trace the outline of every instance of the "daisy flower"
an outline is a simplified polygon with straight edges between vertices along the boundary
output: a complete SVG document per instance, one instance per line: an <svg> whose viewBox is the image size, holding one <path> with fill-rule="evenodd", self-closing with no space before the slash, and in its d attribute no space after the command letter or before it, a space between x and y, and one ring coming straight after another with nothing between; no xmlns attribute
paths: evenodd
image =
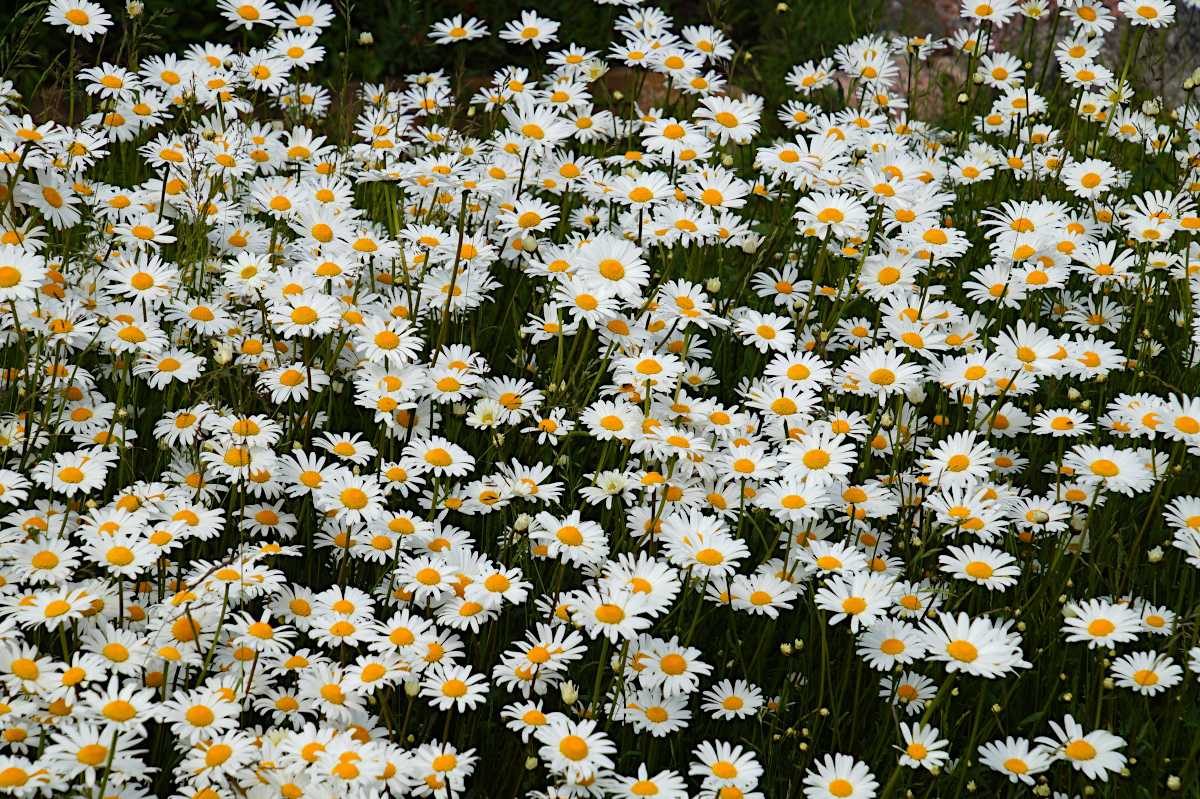
<svg viewBox="0 0 1200 799"><path fill-rule="evenodd" d="M90 43L95 35L103 35L112 24L112 17L98 4L84 0L52 0L44 21L50 24L65 27L68 33L80 36Z"/></svg>
<svg viewBox="0 0 1200 799"><path fill-rule="evenodd" d="M560 23L550 19L541 17L534 11L521 11L519 19L508 22L498 36L503 40L517 45L531 44L535 49L539 49L543 44L558 41L557 34Z"/></svg>
<svg viewBox="0 0 1200 799"><path fill-rule="evenodd" d="M456 15L432 24L429 36L436 44L443 45L453 44L460 41L470 41L488 36L489 32L487 26L473 16L464 23L462 15Z"/></svg>
<svg viewBox="0 0 1200 799"><path fill-rule="evenodd" d="M1124 747L1126 743L1124 739L1105 730L1098 730L1085 734L1083 729L1068 713L1061 727L1055 722L1049 722L1055 737L1041 736L1036 741L1057 757L1069 762L1073 768L1084 773L1087 778L1107 781L1109 772L1119 772L1126 764L1126 757L1116 750Z"/></svg>
<svg viewBox="0 0 1200 799"><path fill-rule="evenodd" d="M939 738L938 728L916 722L911 725L902 721L899 726L904 743L904 747L895 747L903 753L899 759L900 765L915 768L924 768L931 771L942 766L949 758L949 753L945 751L949 744L947 740Z"/></svg>
<svg viewBox="0 0 1200 799"><path fill-rule="evenodd" d="M1116 685L1127 688L1144 695L1153 696L1178 684L1182 678L1182 669L1176 665L1171 657L1151 652L1134 652L1117 659L1113 662L1112 669Z"/></svg>
<svg viewBox="0 0 1200 799"><path fill-rule="evenodd" d="M980 746L978 750L979 759L982 764L1005 776L1014 784L1019 781L1029 785L1035 785L1035 776L1049 769L1054 761L1053 756L1042 746L1031 747L1027 739L1008 736L1004 741L996 740Z"/></svg>
<svg viewBox="0 0 1200 799"><path fill-rule="evenodd" d="M875 796L879 784L875 779L868 766L849 755L841 754L832 755L826 754L822 760L815 761L813 768L806 770L804 778L804 795L810 799L870 799Z"/></svg>

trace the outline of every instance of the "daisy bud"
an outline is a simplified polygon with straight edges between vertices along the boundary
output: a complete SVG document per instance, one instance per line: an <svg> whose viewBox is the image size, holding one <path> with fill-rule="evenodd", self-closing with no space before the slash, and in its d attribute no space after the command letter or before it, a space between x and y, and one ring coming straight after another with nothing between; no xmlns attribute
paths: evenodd
<svg viewBox="0 0 1200 799"><path fill-rule="evenodd" d="M734 163L734 158L730 155L726 154L722 156L721 162L723 166L727 168L732 167Z"/></svg>
<svg viewBox="0 0 1200 799"><path fill-rule="evenodd" d="M705 288L707 292L711 294L715 294L719 292L721 288L721 282L719 278L712 278L707 281Z"/></svg>
<svg viewBox="0 0 1200 799"><path fill-rule="evenodd" d="M1169 775L1166 781L1166 786L1170 791L1175 792L1181 791L1182 784L1181 779L1175 775Z"/></svg>
<svg viewBox="0 0 1200 799"><path fill-rule="evenodd" d="M408 698L414 698L419 694L420 688L420 682L413 680L404 682L404 689L405 693Z"/></svg>
<svg viewBox="0 0 1200 799"><path fill-rule="evenodd" d="M522 532L528 529L533 519L529 514L521 513L513 523L513 529L519 532Z"/></svg>
<svg viewBox="0 0 1200 799"><path fill-rule="evenodd" d="M966 104L969 100L969 96L965 93L960 93L956 99L957 103L961 105Z"/></svg>
<svg viewBox="0 0 1200 799"><path fill-rule="evenodd" d="M1064 692L1061 697L1062 701L1069 702L1073 700L1073 694L1069 692Z"/></svg>
<svg viewBox="0 0 1200 799"><path fill-rule="evenodd" d="M361 46L370 46L374 44L374 38L372 33L368 31L363 31L358 35L357 43Z"/></svg>
<svg viewBox="0 0 1200 799"><path fill-rule="evenodd" d="M882 415L880 420L880 424L883 429L891 429L894 423L894 420L890 413L886 412Z"/></svg>
<svg viewBox="0 0 1200 799"><path fill-rule="evenodd" d="M1076 388L1072 387L1068 391L1068 399L1073 402L1079 400L1081 396L1080 392Z"/></svg>
<svg viewBox="0 0 1200 799"><path fill-rule="evenodd" d="M273 130L278 131L282 131L284 128L284 124L282 120L273 120L271 124Z"/></svg>
<svg viewBox="0 0 1200 799"><path fill-rule="evenodd" d="M331 383L331 387L335 394L340 394L344 389L344 384L338 381L334 381Z"/></svg>
<svg viewBox="0 0 1200 799"><path fill-rule="evenodd" d="M470 118L474 117L476 112L476 107L472 106L467 109L467 116Z"/></svg>
<svg viewBox="0 0 1200 799"><path fill-rule="evenodd" d="M785 657L789 657L793 654L793 650L790 644L786 643L780 644L780 651Z"/></svg>
<svg viewBox="0 0 1200 799"><path fill-rule="evenodd" d="M579 693L577 687L571 680L560 684L560 691L563 702L568 705L574 704L579 699Z"/></svg>
<svg viewBox="0 0 1200 799"><path fill-rule="evenodd" d="M537 250L539 243L535 236L527 235L522 240L522 250L528 253L532 253Z"/></svg>
<svg viewBox="0 0 1200 799"><path fill-rule="evenodd" d="M560 467L560 468L564 468L570 465L570 459L568 455L562 453L555 461L556 465Z"/></svg>
<svg viewBox="0 0 1200 799"><path fill-rule="evenodd" d="M225 59L222 64L225 69L232 69L234 65L233 59Z"/></svg>
<svg viewBox="0 0 1200 799"><path fill-rule="evenodd" d="M1091 400L1085 400L1079 404L1079 408L1084 411L1090 410L1091 404Z"/></svg>
<svg viewBox="0 0 1200 799"><path fill-rule="evenodd" d="M977 72L972 78L972 82L977 85L982 84L984 80L983 75Z"/></svg>
<svg viewBox="0 0 1200 799"><path fill-rule="evenodd" d="M1016 625L1018 632L1023 632L1028 628L1025 622L1021 621Z"/></svg>
<svg viewBox="0 0 1200 799"><path fill-rule="evenodd" d="M937 776L941 773L940 766L934 765L930 770L931 776Z"/></svg>
<svg viewBox="0 0 1200 799"><path fill-rule="evenodd" d="M466 404L462 402L454 402L452 406L452 412L457 416L465 416L468 410Z"/></svg>
<svg viewBox="0 0 1200 799"><path fill-rule="evenodd" d="M973 793L977 790L976 784L973 780L969 780L966 786L968 792ZM937 767L933 768L930 772L936 774Z"/></svg>
<svg viewBox="0 0 1200 799"><path fill-rule="evenodd" d="M168 451L171 447L168 441L164 439L158 439L158 448L162 451Z"/></svg>
<svg viewBox="0 0 1200 799"><path fill-rule="evenodd" d="M777 742L781 740L782 736L777 733L772 736L773 740L773 742Z"/></svg>
<svg viewBox="0 0 1200 799"><path fill-rule="evenodd" d="M1084 796L1091 796L1095 794L1095 789L1091 786L1086 786L1083 791Z"/></svg>
<svg viewBox="0 0 1200 799"><path fill-rule="evenodd" d="M1049 515L1045 511L1039 510L1035 510L1031 513L1032 521L1038 524L1043 524L1049 520Z"/></svg>
<svg viewBox="0 0 1200 799"><path fill-rule="evenodd" d="M829 709L823 707L818 710L820 716L827 717L830 713Z"/></svg>
<svg viewBox="0 0 1200 799"><path fill-rule="evenodd" d="M98 507L98 503L92 499L90 499L85 502L85 506L90 510L93 510Z"/></svg>
<svg viewBox="0 0 1200 799"><path fill-rule="evenodd" d="M1157 100L1147 100L1142 103L1142 112L1150 116L1158 114L1161 108Z"/></svg>
<svg viewBox="0 0 1200 799"><path fill-rule="evenodd" d="M505 440L504 434L496 434L493 438L493 445L498 448L503 447Z"/></svg>
<svg viewBox="0 0 1200 799"><path fill-rule="evenodd" d="M805 742L801 742L798 746L799 751L804 752L808 750L808 744Z"/></svg>
<svg viewBox="0 0 1200 799"><path fill-rule="evenodd" d="M136 18L141 17L144 12L144 3L139 0L129 0L126 5L127 12L130 17Z"/></svg>
<svg viewBox="0 0 1200 799"><path fill-rule="evenodd" d="M1115 683L1112 678L1106 677L1103 681L1103 688L1106 690L1113 690L1115 687Z"/></svg>
<svg viewBox="0 0 1200 799"><path fill-rule="evenodd" d="M218 342L216 345L216 352L214 355L214 360L217 364L222 365L229 363L233 357L233 353L232 346L225 342Z"/></svg>
<svg viewBox="0 0 1200 799"><path fill-rule="evenodd" d="M804 644L803 640L796 638L793 643L793 648L798 652L804 650Z"/></svg>
<svg viewBox="0 0 1200 799"><path fill-rule="evenodd" d="M205 127L202 132L202 136L205 140L210 141L214 140L216 137L216 132L210 127Z"/></svg>
<svg viewBox="0 0 1200 799"><path fill-rule="evenodd" d="M1032 791L1037 795L1041 797L1045 797L1050 796L1051 792L1049 785L1044 784L1036 786Z"/></svg>
<svg viewBox="0 0 1200 799"><path fill-rule="evenodd" d="M790 7L785 3L781 2L776 5L776 13L782 14L790 12Z"/></svg>
<svg viewBox="0 0 1200 799"><path fill-rule="evenodd" d="M915 404L919 404L923 402L927 396L922 386L917 385L905 391L906 396L911 403Z"/></svg>
<svg viewBox="0 0 1200 799"><path fill-rule="evenodd" d="M1164 555L1164 551L1160 546L1156 546L1148 552L1147 557L1148 561L1152 564L1156 564L1162 561Z"/></svg>
<svg viewBox="0 0 1200 799"><path fill-rule="evenodd" d="M538 758L531 756L526 759L525 763L525 767L527 771L531 771L537 768L539 764Z"/></svg>
<svg viewBox="0 0 1200 799"><path fill-rule="evenodd" d="M619 101L623 100L624 96L623 92L619 91L614 91L612 95L614 100Z"/></svg>
<svg viewBox="0 0 1200 799"><path fill-rule="evenodd" d="M1072 517L1070 524L1071 527L1078 532L1084 529L1086 522L1084 517L1077 515Z"/></svg>

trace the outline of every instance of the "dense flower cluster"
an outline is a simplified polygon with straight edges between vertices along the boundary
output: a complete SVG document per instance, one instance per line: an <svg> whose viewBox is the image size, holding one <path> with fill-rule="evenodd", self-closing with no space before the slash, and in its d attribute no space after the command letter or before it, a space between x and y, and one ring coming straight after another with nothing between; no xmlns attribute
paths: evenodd
<svg viewBox="0 0 1200 799"><path fill-rule="evenodd" d="M5 795L180 799L498 796L740 799L898 796L912 784L974 789L1111 787L1113 774L1156 779L1164 751L1196 754L1197 721L1177 714L1199 664L1192 569L1200 559L1200 397L1190 395L1200 360L1200 107L1135 101L1130 66L1143 37L1174 19L1168 0L1121 0L1119 14L1092 0L965 3L952 38L865 36L787 76L796 98L773 110L728 80L735 45L715 26L682 27L656 7L619 9L609 53L560 42L560 23L526 10L496 35L538 51L531 65L500 68L473 94L442 73L411 75L401 89L365 84L348 140L333 128L330 89L309 81L335 10L319 1L220 0L221 17L257 49L210 43L125 66L102 62L73 75L87 117L76 126L31 118L5 81L0 129L0 327L4 332L0 439L0 787ZM965 91L939 124L915 118L912 85L937 63L959 67ZM44 21L90 42L112 28L113 16L89 0L54 0ZM609 92L610 67L667 87L652 107ZM431 26L438 46L490 36L489 22L455 16ZM1100 64L1106 32L1131 25L1121 71ZM1162 717L1172 730L1138 762L1128 753ZM1032 63L1037 35L1004 38L1015 21L1040 31L1045 63ZM760 135L770 113L789 131L785 139Z"/></svg>

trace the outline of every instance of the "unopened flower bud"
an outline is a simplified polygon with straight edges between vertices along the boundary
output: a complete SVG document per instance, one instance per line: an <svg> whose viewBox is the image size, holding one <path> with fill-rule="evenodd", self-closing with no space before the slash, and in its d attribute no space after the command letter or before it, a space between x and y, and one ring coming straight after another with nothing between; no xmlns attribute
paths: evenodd
<svg viewBox="0 0 1200 799"><path fill-rule="evenodd" d="M790 12L790 7L785 3L781 2L776 5L776 13L782 14Z"/></svg>
<svg viewBox="0 0 1200 799"><path fill-rule="evenodd" d="M539 245L537 238L532 235L526 235L521 241L521 247L523 252L532 253L536 251Z"/></svg>
<svg viewBox="0 0 1200 799"><path fill-rule="evenodd" d="M956 99L957 103L961 105L965 105L969 100L969 96L965 93L960 93Z"/></svg>
<svg viewBox="0 0 1200 799"><path fill-rule="evenodd" d="M579 694L577 686L570 680L560 684L560 692L563 702L568 705L574 704L579 699Z"/></svg>
<svg viewBox="0 0 1200 799"><path fill-rule="evenodd" d="M407 697L414 698L419 694L420 688L420 683L415 680L411 680L404 683L404 690Z"/></svg>
<svg viewBox="0 0 1200 799"><path fill-rule="evenodd" d="M127 12L130 17L137 18L141 17L144 12L144 3L139 0L129 0L126 5Z"/></svg>
<svg viewBox="0 0 1200 799"><path fill-rule="evenodd" d="M532 771L538 767L539 761L537 757L531 756L526 759L525 763L525 767L527 771Z"/></svg>
<svg viewBox="0 0 1200 799"><path fill-rule="evenodd" d="M711 294L715 294L719 292L721 288L721 279L713 277L707 281L705 287L707 292Z"/></svg>
<svg viewBox="0 0 1200 799"><path fill-rule="evenodd" d="M1166 781L1166 786L1170 791L1175 792L1181 791L1182 783L1180 777L1173 775L1169 775Z"/></svg>
<svg viewBox="0 0 1200 799"><path fill-rule="evenodd" d="M357 43L361 46L370 46L374 44L374 38L372 32L364 31L358 35Z"/></svg>
<svg viewBox="0 0 1200 799"><path fill-rule="evenodd" d="M1162 561L1164 556L1164 552L1161 546L1156 546L1148 552L1147 557L1148 561L1152 564L1156 564Z"/></svg>

